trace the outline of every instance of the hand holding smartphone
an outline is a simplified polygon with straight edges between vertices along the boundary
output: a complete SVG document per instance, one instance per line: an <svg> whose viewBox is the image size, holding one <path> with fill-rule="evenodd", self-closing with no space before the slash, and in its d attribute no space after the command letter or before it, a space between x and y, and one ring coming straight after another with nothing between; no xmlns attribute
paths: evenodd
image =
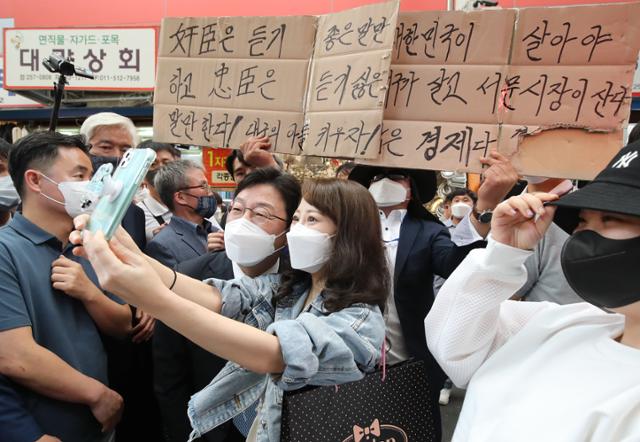
<svg viewBox="0 0 640 442"><path fill-rule="evenodd" d="M137 190L156 156L155 152L150 149L129 149L124 155L111 179L105 181L101 196L90 218L87 229L93 233L102 231L107 240L111 239L116 229L121 222Z"/></svg>

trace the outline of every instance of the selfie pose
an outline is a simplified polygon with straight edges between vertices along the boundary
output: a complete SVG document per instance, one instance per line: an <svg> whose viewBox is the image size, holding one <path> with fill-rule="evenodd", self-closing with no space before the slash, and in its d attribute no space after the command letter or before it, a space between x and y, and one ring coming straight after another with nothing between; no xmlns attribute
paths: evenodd
<svg viewBox="0 0 640 442"><path fill-rule="evenodd" d="M194 430L190 438L195 438L239 414L259 400L258 412L247 441L280 441L281 408L283 391L299 389L308 385L334 385L361 379L365 373L373 370L380 359L384 335L384 323L381 312L388 289L388 279L375 202L366 189L356 183L333 179L308 182L303 188L302 200L293 217L292 227L286 235L292 270L281 275L271 274L252 279L245 277L229 281L213 279L201 282L179 274L142 254L122 228L108 244L100 234L74 231L71 241L84 246L75 253L85 253L98 271L98 277L105 288L143 309L200 346L230 361L208 386L190 400L188 412ZM260 227L255 224L255 206L242 208L246 222L253 224L253 235L260 238ZM76 228L83 230L87 217L76 219ZM283 233L270 236L276 245Z"/></svg>
<svg viewBox="0 0 640 442"><path fill-rule="evenodd" d="M429 348L456 385L468 389L453 441L640 441L640 282L638 269L640 250L640 143L634 143L621 150L605 169L589 185L560 199L553 193L525 194L510 198L494 210L489 246L484 250L474 250L445 283L425 321L426 332ZM524 263L551 223L556 209L575 211L580 218L578 227L564 245L561 256L563 273L572 289L586 302L564 305L547 302L520 302L507 300L524 284L527 276Z"/></svg>

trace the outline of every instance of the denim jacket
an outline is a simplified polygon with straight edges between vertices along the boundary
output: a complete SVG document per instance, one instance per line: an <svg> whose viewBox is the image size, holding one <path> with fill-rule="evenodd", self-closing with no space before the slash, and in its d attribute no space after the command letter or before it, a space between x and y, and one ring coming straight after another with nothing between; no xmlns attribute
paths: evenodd
<svg viewBox="0 0 640 442"><path fill-rule="evenodd" d="M257 442L276 442L280 440L280 428L283 390L296 390L308 385L321 386L341 384L361 379L366 372L373 371L380 357L385 330L382 314L377 306L366 304L355 304L336 312L331 313L324 308L324 298L322 293L302 312L310 288L297 286L291 295L279 301L274 310L272 299L277 292L280 284L280 275L267 275L252 279L248 277L227 281L213 279L206 281L220 290L222 297L222 314L278 336L285 365L284 373L275 375L258 374L247 370L232 362L227 363L210 384L191 398L187 411L193 428L190 441L238 415L259 399Z"/></svg>

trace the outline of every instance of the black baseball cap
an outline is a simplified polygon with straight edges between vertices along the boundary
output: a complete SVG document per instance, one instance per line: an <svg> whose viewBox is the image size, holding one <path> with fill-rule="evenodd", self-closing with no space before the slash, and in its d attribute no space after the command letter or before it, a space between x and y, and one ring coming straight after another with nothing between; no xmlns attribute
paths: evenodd
<svg viewBox="0 0 640 442"><path fill-rule="evenodd" d="M640 217L640 140L623 147L609 163L606 168L599 173L595 179L580 189L565 196L549 204L568 209L586 209L618 213Z"/></svg>

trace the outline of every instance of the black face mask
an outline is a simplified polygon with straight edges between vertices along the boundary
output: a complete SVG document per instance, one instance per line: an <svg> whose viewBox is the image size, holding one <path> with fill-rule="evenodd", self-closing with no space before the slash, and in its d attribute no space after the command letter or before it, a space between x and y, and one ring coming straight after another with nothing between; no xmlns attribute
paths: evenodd
<svg viewBox="0 0 640 442"><path fill-rule="evenodd" d="M614 308L625 306L640 300L640 237L623 240L615 240L606 238L591 230L585 230L572 235L564 245L561 256L561 263L564 274L569 284L578 295L586 301L599 307Z"/></svg>

